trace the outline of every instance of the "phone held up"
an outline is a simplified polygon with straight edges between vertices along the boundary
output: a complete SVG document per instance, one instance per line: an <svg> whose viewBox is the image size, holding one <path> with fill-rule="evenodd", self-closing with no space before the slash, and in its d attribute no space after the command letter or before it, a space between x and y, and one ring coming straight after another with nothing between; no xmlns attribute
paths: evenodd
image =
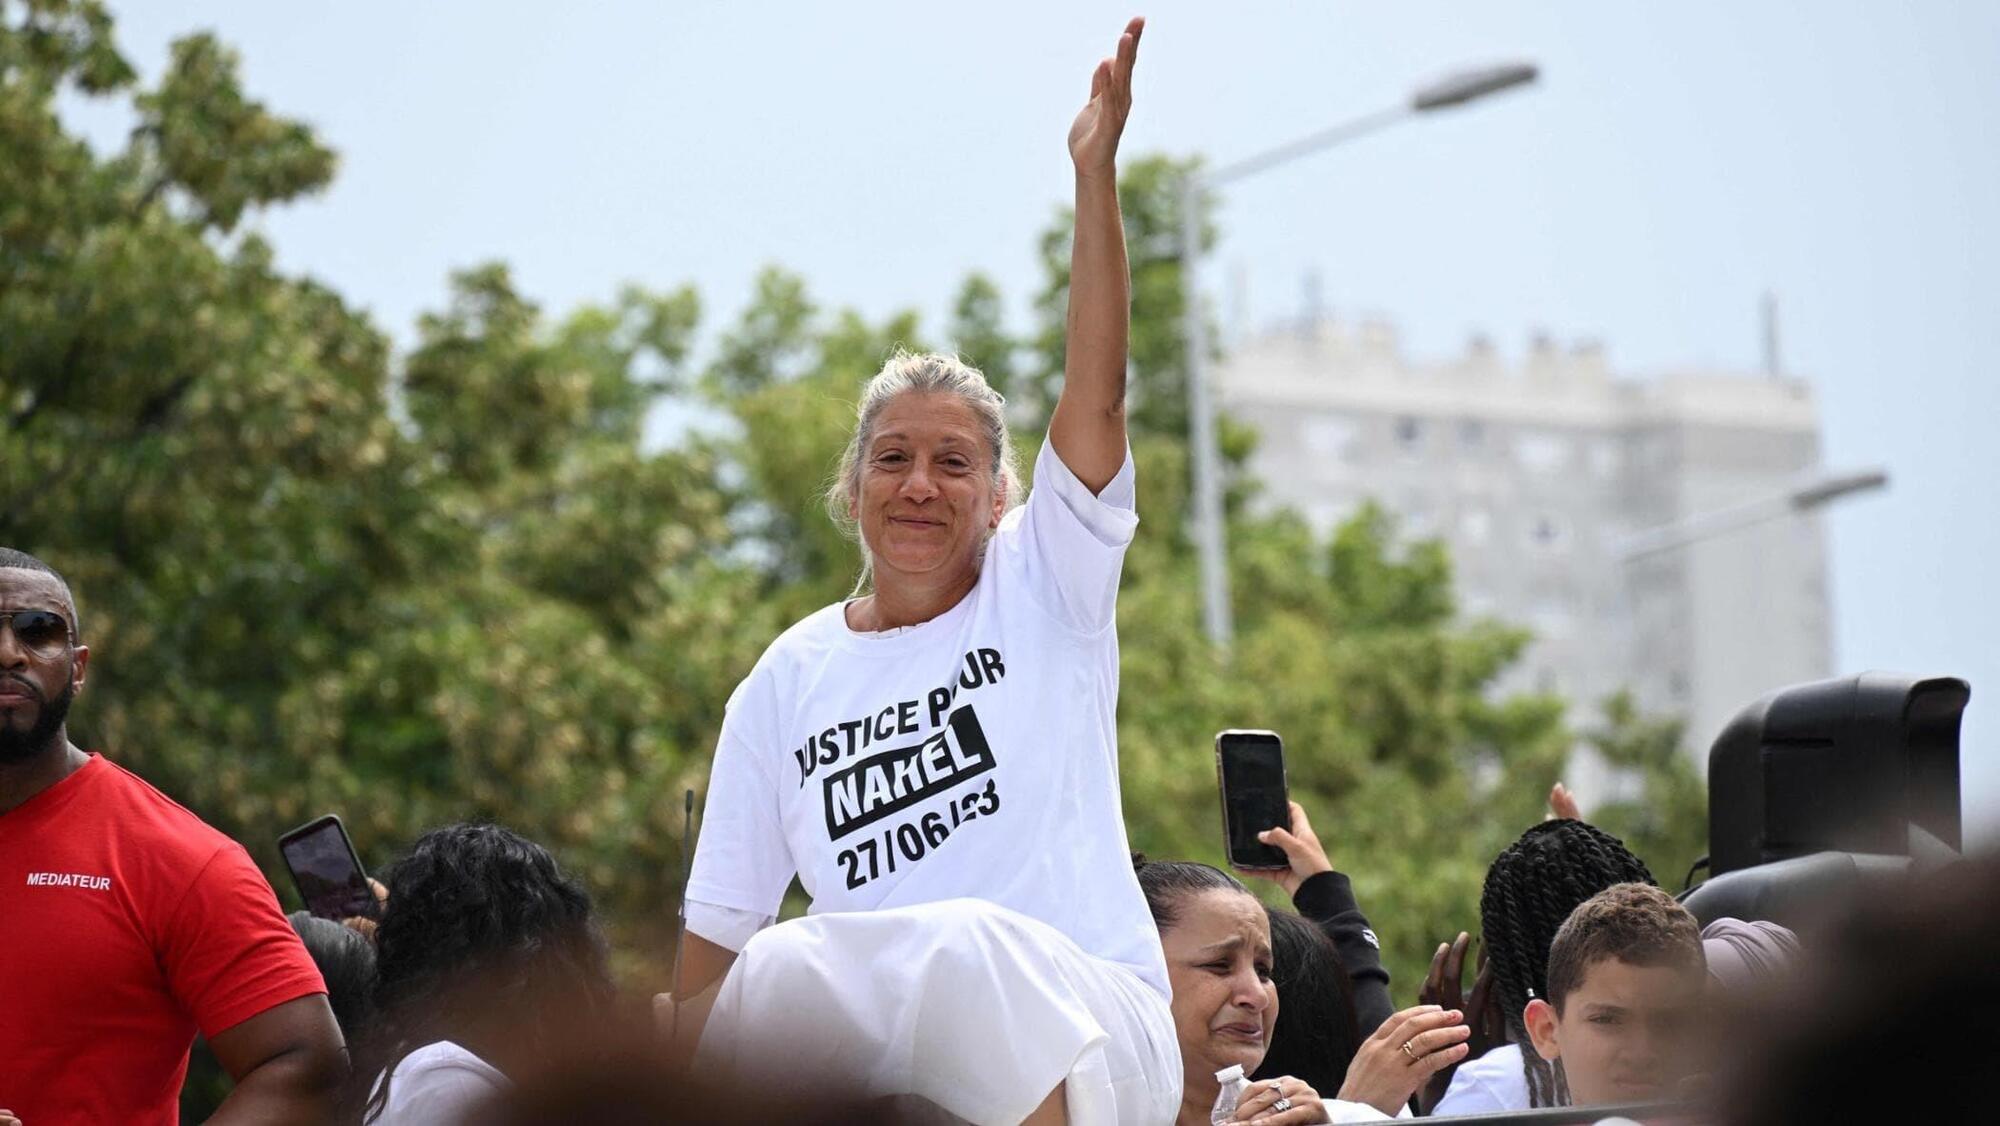
<svg viewBox="0 0 2000 1126"><path fill-rule="evenodd" d="M279 840L280 851L310 914L335 921L356 916L379 920L381 908L365 872L338 816L327 814L284 834Z"/></svg>
<svg viewBox="0 0 2000 1126"><path fill-rule="evenodd" d="M1282 849L1258 841L1257 834L1272 828L1290 828L1290 810L1282 743L1275 731L1230 729L1216 735L1216 759L1228 861L1235 868L1250 870L1286 869L1290 864Z"/></svg>

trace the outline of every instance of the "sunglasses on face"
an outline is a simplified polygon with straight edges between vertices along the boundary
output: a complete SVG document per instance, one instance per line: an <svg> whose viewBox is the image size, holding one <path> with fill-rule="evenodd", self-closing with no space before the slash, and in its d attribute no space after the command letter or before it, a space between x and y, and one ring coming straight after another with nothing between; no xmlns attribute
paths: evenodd
<svg viewBox="0 0 2000 1126"><path fill-rule="evenodd" d="M70 643L70 631L67 621L59 614L43 610L21 610L0 613L0 627L10 627L19 645L41 659L51 659L61 655Z"/></svg>

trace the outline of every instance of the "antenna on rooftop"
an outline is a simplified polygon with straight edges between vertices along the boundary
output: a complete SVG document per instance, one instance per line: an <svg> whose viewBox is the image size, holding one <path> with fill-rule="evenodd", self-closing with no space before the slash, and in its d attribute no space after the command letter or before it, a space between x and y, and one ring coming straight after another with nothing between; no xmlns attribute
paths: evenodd
<svg viewBox="0 0 2000 1126"><path fill-rule="evenodd" d="M1324 316L1323 286L1320 272L1316 266L1307 268L1302 277L1302 304L1300 317L1301 335L1308 336L1315 334Z"/></svg>
<svg viewBox="0 0 2000 1126"><path fill-rule="evenodd" d="M1766 290L1762 296L1761 307L1762 349L1764 373L1774 379L1783 375L1780 351L1777 300L1773 292Z"/></svg>

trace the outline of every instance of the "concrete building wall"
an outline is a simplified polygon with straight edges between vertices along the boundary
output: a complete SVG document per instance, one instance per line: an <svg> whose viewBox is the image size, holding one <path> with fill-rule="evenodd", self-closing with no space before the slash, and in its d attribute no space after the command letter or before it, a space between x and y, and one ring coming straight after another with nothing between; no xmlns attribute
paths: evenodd
<svg viewBox="0 0 2000 1126"><path fill-rule="evenodd" d="M1263 440L1250 468L1265 482L1264 503L1295 508L1324 533L1371 497L1399 516L1408 537L1441 537L1452 549L1463 613L1518 621L1538 638L1505 687L1562 691L1587 721L1601 697L1628 686L1649 711L1678 713L1689 721L1688 747L1700 753L1732 712L1772 687L1830 674L1830 643L1823 534L1816 517L1791 516L1662 554L1626 562L1619 551L1632 533L1781 492L1819 468L1818 422L1808 387L1796 380L1713 372L1680 373L1645 381L1614 376L1596 347L1562 349L1539 339L1520 364L1507 365L1478 340L1461 358L1427 365L1405 360L1389 327L1321 322L1246 341L1218 370L1218 393L1227 412L1258 427Z"/></svg>

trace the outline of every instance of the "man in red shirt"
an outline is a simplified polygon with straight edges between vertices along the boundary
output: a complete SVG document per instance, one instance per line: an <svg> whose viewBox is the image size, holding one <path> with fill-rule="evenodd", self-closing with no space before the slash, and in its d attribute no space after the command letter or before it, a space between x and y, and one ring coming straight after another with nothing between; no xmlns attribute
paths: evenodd
<svg viewBox="0 0 2000 1126"><path fill-rule="evenodd" d="M90 662L68 586L56 572L31 555L0 547L0 1103L26 1126L84 1123L175 1124L190 1046L198 1030L236 1082L214 1123L312 1123L330 1120L348 1061L320 976L283 914L267 881L241 847L127 771L70 743L64 721Z"/></svg>

